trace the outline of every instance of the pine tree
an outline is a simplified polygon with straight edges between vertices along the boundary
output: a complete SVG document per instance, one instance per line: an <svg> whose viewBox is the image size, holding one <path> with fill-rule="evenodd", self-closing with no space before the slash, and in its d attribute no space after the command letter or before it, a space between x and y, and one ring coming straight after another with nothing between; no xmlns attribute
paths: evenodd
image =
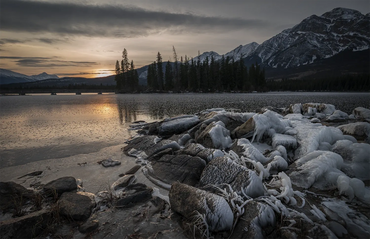
<svg viewBox="0 0 370 239"><path fill-rule="evenodd" d="M117 59L115 68L116 76L115 75L116 86L117 90L120 90L122 88L121 75L120 64L118 60Z"/></svg>
<svg viewBox="0 0 370 239"><path fill-rule="evenodd" d="M163 70L162 65L162 58L160 52L158 52L157 57L157 76L158 88L159 90L163 90L164 88Z"/></svg>

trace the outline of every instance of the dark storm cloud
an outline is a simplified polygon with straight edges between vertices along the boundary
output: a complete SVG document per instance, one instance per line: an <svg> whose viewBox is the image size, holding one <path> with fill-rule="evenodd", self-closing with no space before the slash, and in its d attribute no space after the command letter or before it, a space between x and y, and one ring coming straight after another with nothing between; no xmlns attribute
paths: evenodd
<svg viewBox="0 0 370 239"><path fill-rule="evenodd" d="M9 44L22 43L26 42L24 40L12 39L0 39L0 45Z"/></svg>
<svg viewBox="0 0 370 239"><path fill-rule="evenodd" d="M99 64L95 62L83 61L68 61L60 60L56 57L30 57L8 56L0 56L0 59L8 59L14 61L18 66L27 67L67 67L65 66L72 67L90 67L95 65Z"/></svg>
<svg viewBox="0 0 370 239"><path fill-rule="evenodd" d="M92 36L102 36L131 37L143 35L164 30L176 32L189 31L193 32L202 31L214 31L221 32L229 30L243 29L262 26L266 24L258 20L248 20L237 18L212 17L195 15L188 13L175 13L156 11L151 11L132 7L105 5L80 5L69 3L58 3L38 2L18 0L1 0L1 14L0 18L2 30L11 31L36 32L50 32L64 34L74 34Z"/></svg>

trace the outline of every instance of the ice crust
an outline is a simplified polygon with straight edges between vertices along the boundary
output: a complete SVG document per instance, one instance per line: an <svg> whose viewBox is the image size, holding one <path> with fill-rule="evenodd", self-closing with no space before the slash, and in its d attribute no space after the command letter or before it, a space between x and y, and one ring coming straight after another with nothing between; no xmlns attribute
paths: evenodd
<svg viewBox="0 0 370 239"><path fill-rule="evenodd" d="M232 141L230 137L230 133L229 130L226 129L224 124L222 121L218 121L214 127L209 131L209 134L212 140L214 146L218 149L224 149L229 148L232 143Z"/></svg>

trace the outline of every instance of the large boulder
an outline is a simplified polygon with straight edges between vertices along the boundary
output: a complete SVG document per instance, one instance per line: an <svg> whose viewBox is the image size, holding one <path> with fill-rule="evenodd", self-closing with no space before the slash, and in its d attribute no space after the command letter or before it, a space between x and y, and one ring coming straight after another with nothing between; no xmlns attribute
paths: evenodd
<svg viewBox="0 0 370 239"><path fill-rule="evenodd" d="M46 209L42 209L44 210L37 211L24 216L10 219L5 221L1 221L0 226L0 238L32 238L36 237L42 233L52 222L52 213Z"/></svg>
<svg viewBox="0 0 370 239"><path fill-rule="evenodd" d="M204 118L204 119L202 123L208 125L213 122L217 122L220 121L224 123L226 129L230 131L232 131L239 126L245 122L252 118L255 113L238 113L222 111L212 111L202 118Z"/></svg>
<svg viewBox="0 0 370 239"><path fill-rule="evenodd" d="M70 177L65 177L59 178L50 182L45 185L44 186L44 191L49 195L57 194L59 197L62 193L77 190L77 186L76 179L73 177L68 176Z"/></svg>
<svg viewBox="0 0 370 239"><path fill-rule="evenodd" d="M77 221L83 221L89 218L91 214L92 209L95 205L95 204L91 199L89 196L87 196L71 192L67 192L63 193L58 202L58 203L60 210L60 214L67 217Z"/></svg>
<svg viewBox="0 0 370 239"><path fill-rule="evenodd" d="M198 183L201 174L206 164L204 160L200 158L187 155L169 155L167 154L156 160L151 160L151 169L149 166L149 175L165 183L170 184L177 181L190 185L194 185Z"/></svg>
<svg viewBox="0 0 370 239"><path fill-rule="evenodd" d="M172 184L171 189L169 193L169 198L171 206L171 209L180 214L191 221L195 221L197 215L204 215L205 222L206 222L210 231L222 231L231 230L233 223L233 219L234 215L229 205L226 200L222 197L212 193L183 184L176 182Z"/></svg>
<svg viewBox="0 0 370 239"><path fill-rule="evenodd" d="M156 136L152 135L148 136L136 137L128 142L128 145L123 148L123 152L127 155L129 155L129 153L131 150L144 151L144 152L148 150L154 146L160 139Z"/></svg>
<svg viewBox="0 0 370 239"><path fill-rule="evenodd" d="M26 202L34 197L34 192L31 190L29 190L24 187L23 186L13 182L0 182L0 210L13 209L15 209L25 204Z"/></svg>
<svg viewBox="0 0 370 239"><path fill-rule="evenodd" d="M265 192L261 178L253 171L245 167L234 162L229 158L229 157L225 156L214 159L208 163L202 173L199 183L200 186L205 186L209 184L217 185L226 184L230 185L234 191L240 194L244 193L253 198L258 197L264 195Z"/></svg>

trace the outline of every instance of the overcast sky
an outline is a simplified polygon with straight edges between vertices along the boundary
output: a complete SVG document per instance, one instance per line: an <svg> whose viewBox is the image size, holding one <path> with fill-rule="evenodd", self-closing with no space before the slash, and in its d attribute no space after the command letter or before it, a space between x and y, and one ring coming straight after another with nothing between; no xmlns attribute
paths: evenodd
<svg viewBox="0 0 370 239"><path fill-rule="evenodd" d="M238 46L254 42L261 43L288 28L300 23L303 19L312 15L320 15L337 7L351 8L366 14L370 12L370 0L259 0L255 1L241 0L157 0L35 0L0 0L0 67L29 75L44 72L61 76L81 76L90 77L103 76L113 69L116 61L121 59L123 48L127 49L129 59L134 61L137 67L149 64L155 60L157 52L161 52L164 61L172 60L172 46L175 46L178 55L194 57L206 51L215 51L222 55Z"/></svg>

